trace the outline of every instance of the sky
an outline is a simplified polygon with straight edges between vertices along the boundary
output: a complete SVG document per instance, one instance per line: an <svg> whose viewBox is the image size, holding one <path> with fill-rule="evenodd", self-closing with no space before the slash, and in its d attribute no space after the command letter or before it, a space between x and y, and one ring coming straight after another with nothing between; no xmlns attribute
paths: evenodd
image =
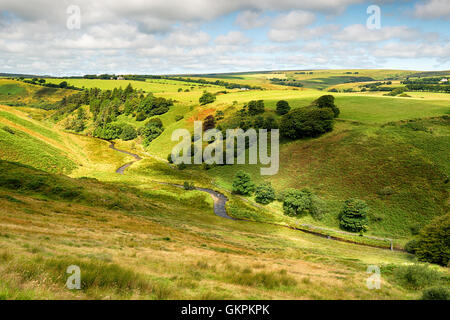
<svg viewBox="0 0 450 320"><path fill-rule="evenodd" d="M59 76L94 74L170 74L207 73L278 70L329 69L375 69L450 70L450 0L373 0L369 2L362 0L119 0L0 0L0 73L18 73Z"/></svg>

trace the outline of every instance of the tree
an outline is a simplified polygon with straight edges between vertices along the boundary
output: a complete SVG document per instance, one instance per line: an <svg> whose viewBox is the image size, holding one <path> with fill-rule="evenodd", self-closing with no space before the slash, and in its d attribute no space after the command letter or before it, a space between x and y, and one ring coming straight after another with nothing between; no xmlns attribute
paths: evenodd
<svg viewBox="0 0 450 320"><path fill-rule="evenodd" d="M148 146L150 143L152 141L162 134L164 130L164 128L162 122L159 118L151 118L145 125L145 126L139 129L139 135L140 135L144 138L143 142L144 146Z"/></svg>
<svg viewBox="0 0 450 320"><path fill-rule="evenodd" d="M265 109L264 102L263 100L253 101L255 100L251 101L247 104L248 112L249 115L252 116L264 113Z"/></svg>
<svg viewBox="0 0 450 320"><path fill-rule="evenodd" d="M282 115L286 114L287 113L291 110L291 108L288 102L284 100L281 100L277 102L276 106L276 110L277 114Z"/></svg>
<svg viewBox="0 0 450 320"><path fill-rule="evenodd" d="M215 120L214 116L210 115L204 119L203 126L203 130L205 131L216 128L215 127Z"/></svg>
<svg viewBox="0 0 450 320"><path fill-rule="evenodd" d="M251 180L251 178L249 174L241 170L236 173L232 186L232 189L233 193L244 195L248 195L252 194L255 188L254 184Z"/></svg>
<svg viewBox="0 0 450 320"><path fill-rule="evenodd" d="M446 215L438 217L433 220L420 231L416 248L416 255L418 260L438 264L446 267L449 263L450 255L450 214L446 214Z"/></svg>
<svg viewBox="0 0 450 320"><path fill-rule="evenodd" d="M216 96L213 94L206 91L205 91L201 97L200 96L199 101L201 105L205 105L211 103L212 103L216 100Z"/></svg>
<svg viewBox="0 0 450 320"><path fill-rule="evenodd" d="M59 85L60 88L67 88L68 84L66 81L62 81Z"/></svg>
<svg viewBox="0 0 450 320"><path fill-rule="evenodd" d="M275 191L270 182L266 183L264 183L257 186L255 192L256 198L255 196L255 201L258 203L266 205L274 201L275 199Z"/></svg>
<svg viewBox="0 0 450 320"><path fill-rule="evenodd" d="M332 110L328 108L307 107L293 110L283 116L280 122L280 131L282 135L291 139L298 139L306 137L315 137L327 132L332 131L334 122L334 115Z"/></svg>
<svg viewBox="0 0 450 320"><path fill-rule="evenodd" d="M363 232L367 231L367 220L368 206L365 201L351 198L351 199L346 200L341 212L339 213L340 226L342 229L353 232Z"/></svg>
<svg viewBox="0 0 450 320"><path fill-rule="evenodd" d="M312 201L311 200L312 196L312 192L308 189L299 190L295 189L288 189L284 192L283 203L283 209L285 214L290 215L298 215L306 213L310 210Z"/></svg>
<svg viewBox="0 0 450 320"><path fill-rule="evenodd" d="M311 104L319 108L328 108L332 110L334 114L335 119L336 118L339 116L340 112L339 108L335 105L335 100L334 96L330 95L325 95L320 97Z"/></svg>
<svg viewBox="0 0 450 320"><path fill-rule="evenodd" d="M123 126L121 136L120 134L120 139L127 141L135 139L137 137L137 133L133 126L127 124Z"/></svg>

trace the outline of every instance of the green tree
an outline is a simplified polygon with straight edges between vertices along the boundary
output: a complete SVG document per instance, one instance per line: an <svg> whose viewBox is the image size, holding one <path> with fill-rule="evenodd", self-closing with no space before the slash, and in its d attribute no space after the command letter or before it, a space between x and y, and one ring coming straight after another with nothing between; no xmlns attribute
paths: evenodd
<svg viewBox="0 0 450 320"><path fill-rule="evenodd" d="M319 108L328 108L332 110L335 118L337 118L339 116L340 112L339 108L335 105L335 99L333 95L325 95L320 97L311 104Z"/></svg>
<svg viewBox="0 0 450 320"><path fill-rule="evenodd" d="M275 191L270 182L266 183L264 183L257 186L255 192L255 201L258 203L266 205L274 201L276 197L275 195Z"/></svg>
<svg viewBox="0 0 450 320"><path fill-rule="evenodd" d="M137 133L133 126L127 124L122 127L122 132L120 136L120 139L127 141L135 139L137 137Z"/></svg>
<svg viewBox="0 0 450 320"><path fill-rule="evenodd" d="M291 139L298 139L306 137L315 137L327 132L332 131L334 122L334 115L332 110L328 108L324 108L322 109L314 107L303 108L295 109L283 116L280 122L280 134Z"/></svg>
<svg viewBox="0 0 450 320"><path fill-rule="evenodd" d="M368 206L365 201L351 198L351 199L346 200L342 210L339 215L340 227L345 230L353 232L363 232L367 231L367 220Z"/></svg>
<svg viewBox="0 0 450 320"><path fill-rule="evenodd" d="M59 85L60 88L67 88L68 84L66 81L62 81Z"/></svg>
<svg viewBox="0 0 450 320"><path fill-rule="evenodd" d="M282 115L287 114L291 109L291 108L288 102L284 100L281 100L277 102L276 106L276 110L277 114Z"/></svg>
<svg viewBox="0 0 450 320"><path fill-rule="evenodd" d="M445 215L441 216L434 219L420 231L416 248L416 255L418 260L438 264L446 267L449 263L450 255L450 214Z"/></svg>
<svg viewBox="0 0 450 320"><path fill-rule="evenodd" d="M233 193L237 194L246 195L250 195L254 192L255 187L254 183L251 180L251 178L249 174L241 170L236 173L232 186L232 189Z"/></svg>
<svg viewBox="0 0 450 320"><path fill-rule="evenodd" d="M201 97L200 96L199 101L201 105L205 105L211 103L212 103L216 100L216 96L213 94L206 91L205 91Z"/></svg>
<svg viewBox="0 0 450 320"><path fill-rule="evenodd" d="M300 190L296 189L288 189L284 192L283 201L283 210L286 215L298 215L306 213L310 210L312 202L312 192L308 189L304 189Z"/></svg>
<svg viewBox="0 0 450 320"><path fill-rule="evenodd" d="M248 115L252 116L264 113L265 109L264 101L263 100L253 101L255 100L251 101L247 104Z"/></svg>

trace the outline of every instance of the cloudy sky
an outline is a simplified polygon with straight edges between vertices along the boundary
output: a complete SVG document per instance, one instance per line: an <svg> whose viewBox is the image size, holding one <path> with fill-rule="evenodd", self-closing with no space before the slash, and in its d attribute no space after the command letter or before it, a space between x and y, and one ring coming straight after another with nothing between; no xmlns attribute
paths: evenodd
<svg viewBox="0 0 450 320"><path fill-rule="evenodd" d="M126 74L152 74L205 73L283 69L351 68L393 68L419 70L450 70L450 0L373 0L369 2L360 0L131 0L0 0L0 72L58 75L76 75L105 73ZM374 28L376 20L370 18L369 29L367 21L372 15L367 13L369 5L378 5L381 10L380 29Z"/></svg>

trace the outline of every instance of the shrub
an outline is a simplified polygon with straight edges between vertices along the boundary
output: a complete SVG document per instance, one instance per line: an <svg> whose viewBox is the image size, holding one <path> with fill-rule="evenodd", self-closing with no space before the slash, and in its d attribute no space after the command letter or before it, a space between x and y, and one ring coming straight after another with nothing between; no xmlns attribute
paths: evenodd
<svg viewBox="0 0 450 320"><path fill-rule="evenodd" d="M255 194L256 195L255 200L258 203L266 205L274 201L275 199L275 191L270 182L262 184L256 187Z"/></svg>
<svg viewBox="0 0 450 320"><path fill-rule="evenodd" d="M121 136L120 134L120 139L127 141L135 139L137 137L137 133L135 129L130 125L125 125L124 127L123 125Z"/></svg>
<svg viewBox="0 0 450 320"><path fill-rule="evenodd" d="M397 267L394 271L394 275L397 281L404 287L410 289L421 289L434 284L441 279L441 274L438 272L425 265L420 265L416 264L416 265L401 266Z"/></svg>
<svg viewBox="0 0 450 320"><path fill-rule="evenodd" d="M144 146L148 146L150 143L152 141L162 134L164 130L164 128L162 122L159 118L153 118L148 121L145 125L145 126L139 129L139 135L141 135L144 139L144 143L143 141Z"/></svg>
<svg viewBox="0 0 450 320"><path fill-rule="evenodd" d="M450 300L450 292L448 288L444 287L435 287L424 290L422 296L422 300Z"/></svg>
<svg viewBox="0 0 450 320"><path fill-rule="evenodd" d="M284 100L281 100L277 102L276 106L276 110L277 114L282 115L286 114L287 113L291 110L291 108L288 102Z"/></svg>
<svg viewBox="0 0 450 320"><path fill-rule="evenodd" d="M414 240L411 240L407 243L406 244L404 248L406 252L410 253L411 254L415 254L417 247L418 241L416 239L412 239Z"/></svg>
<svg viewBox="0 0 450 320"><path fill-rule="evenodd" d="M247 105L248 113L251 117L252 116L264 113L265 109L264 102L263 100L260 100L256 101L250 101Z"/></svg>
<svg viewBox="0 0 450 320"><path fill-rule="evenodd" d="M138 112L136 116L136 121L140 121L139 122L146 120L144 119L147 119L147 115L143 112Z"/></svg>
<svg viewBox="0 0 450 320"><path fill-rule="evenodd" d="M184 189L187 190L194 190L196 189L193 183L191 182L189 182L185 181L183 185Z"/></svg>
<svg viewBox="0 0 450 320"><path fill-rule="evenodd" d="M368 206L363 200L355 199L346 200L342 210L339 215L340 225L342 229L353 232L365 232L367 229L367 220Z"/></svg>
<svg viewBox="0 0 450 320"><path fill-rule="evenodd" d="M323 108L321 109L313 107L309 107L305 108L301 108L293 110L283 116L280 122L280 129L281 135L291 139L298 139L306 137L315 137L327 132L332 131L334 122L334 115L332 110L328 108Z"/></svg>
<svg viewBox="0 0 450 320"><path fill-rule="evenodd" d="M199 101L201 105L205 105L211 103L212 103L216 100L216 96L211 93L205 91L201 97L200 96Z"/></svg>
<svg viewBox="0 0 450 320"><path fill-rule="evenodd" d="M249 174L243 171L238 171L235 177L232 185L232 189L233 193L244 195L248 195L252 194L255 188L254 184L251 180L251 178Z"/></svg>
<svg viewBox="0 0 450 320"><path fill-rule="evenodd" d="M3 130L11 134L15 134L14 130L7 126L3 126Z"/></svg>
<svg viewBox="0 0 450 320"><path fill-rule="evenodd" d="M446 214L446 215L435 218L431 223L424 227L420 232L418 237L418 241L416 249L416 255L419 261L422 261L439 264L443 266L447 266L450 258L450 214Z"/></svg>
<svg viewBox="0 0 450 320"><path fill-rule="evenodd" d="M284 192L283 201L283 209L285 214L290 215L296 215L303 214L309 211L311 207L312 201L312 192L307 189L300 190L294 189L288 189Z"/></svg>

